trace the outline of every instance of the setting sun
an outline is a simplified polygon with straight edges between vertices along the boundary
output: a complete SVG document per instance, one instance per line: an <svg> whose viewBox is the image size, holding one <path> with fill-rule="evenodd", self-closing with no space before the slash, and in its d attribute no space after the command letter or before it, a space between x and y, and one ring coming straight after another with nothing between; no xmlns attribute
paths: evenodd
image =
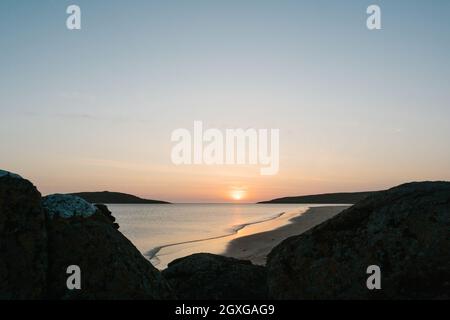
<svg viewBox="0 0 450 320"><path fill-rule="evenodd" d="M236 190L232 190L230 193L232 199L237 201L241 200L245 197L246 193L246 191L241 189L234 189Z"/></svg>

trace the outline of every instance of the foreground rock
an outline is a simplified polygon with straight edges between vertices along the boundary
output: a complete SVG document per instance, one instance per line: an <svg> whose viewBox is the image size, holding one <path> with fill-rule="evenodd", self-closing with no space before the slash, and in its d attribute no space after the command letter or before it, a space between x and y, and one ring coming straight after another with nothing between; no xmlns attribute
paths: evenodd
<svg viewBox="0 0 450 320"><path fill-rule="evenodd" d="M116 220L112 213L105 204L95 204L95 207L114 225L115 229L119 229L120 227L118 223L116 223Z"/></svg>
<svg viewBox="0 0 450 320"><path fill-rule="evenodd" d="M96 207L77 197L65 195L54 195L43 198L34 186L28 181L15 174L0 170L0 300L31 299L165 299L174 298L167 282L156 269L140 253L129 240L120 233L114 218L106 206L100 205ZM67 268L72 265L79 266L81 270L81 290L68 290L67 285Z"/></svg>
<svg viewBox="0 0 450 320"><path fill-rule="evenodd" d="M17 175L0 170L0 300L7 299L38 299L43 297L45 293L47 266L47 235L45 225L45 216L41 204L41 195L31 183Z"/></svg>
<svg viewBox="0 0 450 320"><path fill-rule="evenodd" d="M248 300L257 299L267 299L266 275L265 268L260 266L255 266L248 261L244 261L211 254L202 253L200 254L195 254L175 260L168 265L168 268L163 271L163 275L169 282L178 297L182 299L204 300L209 299L219 300L228 299L244 299Z"/></svg>
<svg viewBox="0 0 450 320"><path fill-rule="evenodd" d="M442 299L450 297L450 183L442 182L426 182L406 184L371 196L326 222L301 235L287 239L274 249L268 257L268 284L271 297L279 299L368 299L373 298L396 299ZM381 290L368 290L366 286L367 275L366 270L369 265L378 265L381 269Z"/></svg>
<svg viewBox="0 0 450 320"><path fill-rule="evenodd" d="M44 206L51 217L48 221L49 279L49 293L51 298L66 299L167 299L172 297L168 284L163 278L158 270L151 265L134 246L131 242L120 233L110 217L92 205L77 197L64 195L55 195L43 199ZM80 267L82 274L81 290L67 290L66 282L67 278L66 270L69 265L76 265Z"/></svg>

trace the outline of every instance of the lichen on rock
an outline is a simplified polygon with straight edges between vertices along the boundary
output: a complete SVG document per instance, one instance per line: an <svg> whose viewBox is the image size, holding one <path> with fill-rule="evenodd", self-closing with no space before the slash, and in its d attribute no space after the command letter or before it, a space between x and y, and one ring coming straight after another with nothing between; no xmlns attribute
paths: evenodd
<svg viewBox="0 0 450 320"><path fill-rule="evenodd" d="M0 300L59 299L89 300L96 299L173 299L172 290L161 274L118 229L114 218L106 206L95 207L78 197L58 194L41 198L41 194L32 183L25 179L10 178L6 174L0 178ZM68 278L67 268L72 265L79 266L82 271L81 284L83 290L69 290L66 282Z"/></svg>
<svg viewBox="0 0 450 320"><path fill-rule="evenodd" d="M87 202L81 198L76 196L59 194L55 194L44 197L42 200L42 203L45 210L50 218L57 216L62 218L83 217L88 217L93 215L98 210L95 206Z"/></svg>

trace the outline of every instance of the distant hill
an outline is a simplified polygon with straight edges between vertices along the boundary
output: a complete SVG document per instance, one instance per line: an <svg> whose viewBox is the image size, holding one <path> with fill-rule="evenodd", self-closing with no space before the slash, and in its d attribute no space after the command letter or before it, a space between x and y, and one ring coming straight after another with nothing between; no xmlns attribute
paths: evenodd
<svg viewBox="0 0 450 320"><path fill-rule="evenodd" d="M360 192L338 193L333 193L313 195L298 196L279 198L267 201L259 202L260 203L296 203L303 204L307 203L320 204L352 204L356 203L370 195L376 192L371 191L369 192Z"/></svg>
<svg viewBox="0 0 450 320"><path fill-rule="evenodd" d="M156 200L143 199L133 195L123 193L103 191L104 192L90 192L72 193L71 195L77 196L82 198L88 202L93 203L120 204L169 204L169 202L162 201Z"/></svg>

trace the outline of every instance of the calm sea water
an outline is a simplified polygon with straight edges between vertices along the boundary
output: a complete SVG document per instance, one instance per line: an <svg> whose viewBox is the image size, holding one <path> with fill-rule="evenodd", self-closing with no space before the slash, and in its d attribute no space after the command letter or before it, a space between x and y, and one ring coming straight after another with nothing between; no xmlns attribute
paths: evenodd
<svg viewBox="0 0 450 320"><path fill-rule="evenodd" d="M268 222L279 219L284 213L296 211L305 211L309 205L289 204L182 204L160 205L124 205L110 204L108 206L120 225L120 231L131 240L136 247L159 269L165 268L170 261L193 253L206 252L219 254L224 252L229 241L236 237L247 228L256 225L262 226L266 225L270 229Z"/></svg>

